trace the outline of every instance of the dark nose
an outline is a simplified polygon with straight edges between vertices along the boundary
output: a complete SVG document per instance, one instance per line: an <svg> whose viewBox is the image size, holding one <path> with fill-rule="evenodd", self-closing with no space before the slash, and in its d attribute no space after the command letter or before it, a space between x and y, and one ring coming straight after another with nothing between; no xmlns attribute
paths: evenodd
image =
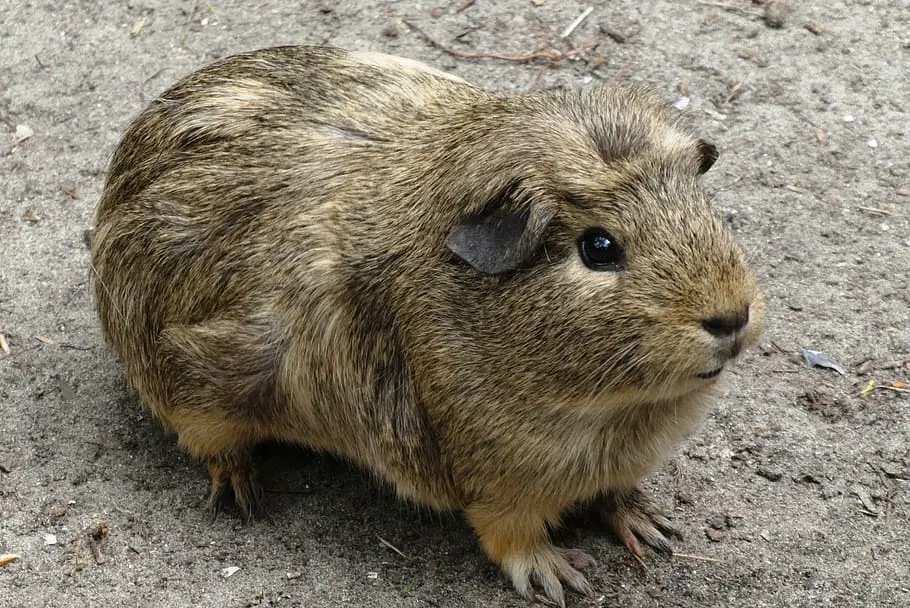
<svg viewBox="0 0 910 608"><path fill-rule="evenodd" d="M731 336L741 330L748 324L749 318L749 307L748 305L736 313L731 314L714 316L702 321L703 328L709 333L716 337L722 338Z"/></svg>

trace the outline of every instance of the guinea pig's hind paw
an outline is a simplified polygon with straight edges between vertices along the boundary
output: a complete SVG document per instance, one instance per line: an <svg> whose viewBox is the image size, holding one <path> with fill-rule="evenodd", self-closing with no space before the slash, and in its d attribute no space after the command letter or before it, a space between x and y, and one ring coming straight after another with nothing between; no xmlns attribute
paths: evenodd
<svg viewBox="0 0 910 608"><path fill-rule="evenodd" d="M247 523L251 522L259 511L259 505L262 494L262 489L258 482L256 471L252 461L252 455L246 450L240 450L210 458L207 463L211 479L211 487L207 505L207 509L212 521L216 519L223 505L233 502L239 510L243 518Z"/></svg>
<svg viewBox="0 0 910 608"><path fill-rule="evenodd" d="M602 497L601 514L622 542L638 559L644 558L639 541L641 541L662 553L673 554L670 538L682 539L682 534L658 508L638 489L624 492L611 492Z"/></svg>
<svg viewBox="0 0 910 608"><path fill-rule="evenodd" d="M589 598L594 598L593 589L588 581L572 564L577 564L584 568L594 564L593 558L582 551L571 549L563 549L545 545L529 553L510 555L503 560L502 567L511 580L517 592L530 601L536 601L549 605L565 608L566 604L563 585Z"/></svg>

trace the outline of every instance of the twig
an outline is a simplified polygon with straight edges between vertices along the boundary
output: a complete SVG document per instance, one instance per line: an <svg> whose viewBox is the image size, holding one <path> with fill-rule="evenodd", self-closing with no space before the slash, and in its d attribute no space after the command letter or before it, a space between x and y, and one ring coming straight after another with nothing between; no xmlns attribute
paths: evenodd
<svg viewBox="0 0 910 608"><path fill-rule="evenodd" d="M569 25L563 32L560 37L562 39L568 38L581 23L593 12L594 8L593 6L589 6L586 10Z"/></svg>
<svg viewBox="0 0 910 608"><path fill-rule="evenodd" d="M74 350L81 351L89 351L93 349L90 347L81 346L69 343L59 343L58 346L62 349Z"/></svg>
<svg viewBox="0 0 910 608"><path fill-rule="evenodd" d="M888 390L900 393L910 393L910 389L902 388L886 385L873 386L872 390Z"/></svg>
<svg viewBox="0 0 910 608"><path fill-rule="evenodd" d="M380 542L383 545L392 550L408 561L412 561L413 558L409 557L396 547L386 540L378 535L375 536Z"/></svg>
<svg viewBox="0 0 910 608"><path fill-rule="evenodd" d="M892 212L888 210L861 206L856 207L860 210L875 214L884 215L892 215Z"/></svg>
<svg viewBox="0 0 910 608"><path fill-rule="evenodd" d="M709 562L716 563L722 563L722 560L698 555L678 553L674 552L672 557L677 557L696 560Z"/></svg>
<svg viewBox="0 0 910 608"><path fill-rule="evenodd" d="M750 16L760 17L762 14L756 11L751 11L729 3L704 0L696 0L698 4L721 8L728 11L735 12Z"/></svg>
<svg viewBox="0 0 910 608"><path fill-rule="evenodd" d="M470 7L474 4L475 0L463 0L461 5L457 8L455 12L458 13L463 11Z"/></svg>
<svg viewBox="0 0 910 608"><path fill-rule="evenodd" d="M725 103L729 103L735 99L739 94L743 86L749 82L749 77L733 86L730 90L728 94L725 99Z"/></svg>
<svg viewBox="0 0 910 608"><path fill-rule="evenodd" d="M417 32L429 43L450 55L465 59L492 59L523 63L531 62L539 59L543 59L553 62L565 60L597 47L600 43L599 40L590 42L564 52L555 52L539 51L525 55L513 56L494 53L471 53L459 51L448 47L432 37L416 25L408 21L404 21L405 25Z"/></svg>

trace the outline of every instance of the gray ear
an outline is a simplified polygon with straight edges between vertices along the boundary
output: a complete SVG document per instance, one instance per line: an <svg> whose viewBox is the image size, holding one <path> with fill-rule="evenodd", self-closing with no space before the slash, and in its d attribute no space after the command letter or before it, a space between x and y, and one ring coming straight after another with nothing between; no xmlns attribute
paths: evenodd
<svg viewBox="0 0 910 608"><path fill-rule="evenodd" d="M706 173L713 165L720 155L715 145L704 140L698 140L697 146L700 162L699 169L699 173L702 174Z"/></svg>
<svg viewBox="0 0 910 608"><path fill-rule="evenodd" d="M514 212L498 208L481 215L469 217L451 231L446 240L446 246L456 255L478 271L488 274L498 274L515 269L527 261L538 248L543 240L549 225L556 212L555 208L535 204L528 211Z"/></svg>

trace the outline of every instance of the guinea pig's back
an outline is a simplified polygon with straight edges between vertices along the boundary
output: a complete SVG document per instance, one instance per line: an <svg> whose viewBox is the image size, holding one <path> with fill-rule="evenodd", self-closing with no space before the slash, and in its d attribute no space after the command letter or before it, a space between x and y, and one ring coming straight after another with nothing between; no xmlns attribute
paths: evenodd
<svg viewBox="0 0 910 608"><path fill-rule="evenodd" d="M120 356L130 378L140 392L169 392L153 390L167 373L160 350L163 330L213 319L237 319L247 326L280 307L282 298L313 295L306 285L290 285L303 275L327 285L336 253L334 219L338 205L366 205L384 166L422 120L433 120L445 104L467 102L483 93L470 84L405 59L322 48L283 47L234 56L189 75L150 104L130 126L112 158L108 180L100 202L92 245L96 300L104 334ZM262 366L275 364L271 354L263 353Z"/></svg>

